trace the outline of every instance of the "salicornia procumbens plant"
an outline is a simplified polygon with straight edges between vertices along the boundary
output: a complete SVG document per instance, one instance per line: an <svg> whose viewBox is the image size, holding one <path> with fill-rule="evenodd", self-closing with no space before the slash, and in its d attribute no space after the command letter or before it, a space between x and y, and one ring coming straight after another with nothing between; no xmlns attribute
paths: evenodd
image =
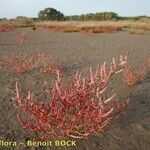
<svg viewBox="0 0 150 150"><path fill-rule="evenodd" d="M18 120L24 128L41 133L40 135L44 135L40 139L63 138L67 137L78 138L88 138L90 135L99 133L99 132L103 131L104 127L108 125L112 119L116 118L124 112L127 102L122 102L118 101L114 94L108 98L107 94L107 90L108 84L111 79L113 75L120 73L122 71L127 60L127 56L121 56L119 61L116 61L114 57L109 67L104 61L104 64L97 68L94 72L90 66L89 77L83 79L81 72L77 72L72 78L70 85L64 85L60 76L59 71L57 71L57 78L53 86L49 86L47 82L45 82L45 88L47 92L51 97L51 101L39 101L35 99L29 90L27 98L20 96L19 90L18 83L16 83L16 93L17 107L22 109L25 114L30 116L33 119L29 121L24 121L20 115L17 115Z"/></svg>

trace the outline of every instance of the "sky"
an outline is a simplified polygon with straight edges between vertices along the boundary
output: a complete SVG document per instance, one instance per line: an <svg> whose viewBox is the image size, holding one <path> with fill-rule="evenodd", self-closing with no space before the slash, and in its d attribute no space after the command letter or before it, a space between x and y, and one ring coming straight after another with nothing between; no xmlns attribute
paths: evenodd
<svg viewBox="0 0 150 150"><path fill-rule="evenodd" d="M54 8L62 12L63 14L68 15L77 15L89 13L99 12L108 11L112 11L117 13L118 15L123 16L136 16L145 15L150 16L150 0L0 0L0 18L5 18L3 17L10 18L14 18L17 16L37 17L38 12L43 9L49 7Z"/></svg>

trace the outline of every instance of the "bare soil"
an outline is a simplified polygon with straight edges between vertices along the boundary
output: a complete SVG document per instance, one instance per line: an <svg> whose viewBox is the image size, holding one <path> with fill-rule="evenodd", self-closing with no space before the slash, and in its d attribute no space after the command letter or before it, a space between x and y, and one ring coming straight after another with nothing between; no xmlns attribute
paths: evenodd
<svg viewBox="0 0 150 150"><path fill-rule="evenodd" d="M142 57L150 55L150 34L140 35L131 35L126 31L122 31L114 33L97 34L75 33L64 33L38 29L34 31L30 28L21 28L7 32L0 32L0 62L3 56L9 53L16 52L31 55L35 54L39 51L43 51L48 53L66 67L67 71L64 80L68 80L77 70L83 70L85 76L90 66L96 67L106 61L110 62L112 57L117 57L121 54L129 53L128 62L135 68L137 68ZM77 140L77 147L67 147L33 148L36 149L45 149L90 150L149 150L150 144L150 76L147 77L137 85L131 88L125 84L120 76L113 78L109 91L112 93L116 91L120 100L125 100L130 97L130 103L126 113L121 117L114 121L107 127L102 134L93 136L86 140ZM26 94L29 89L34 92L35 97L39 99L46 98L46 94L44 94L42 86L45 80L53 84L55 77L50 74L42 74L37 70L33 70L29 72L19 75L12 72L0 69L0 140L24 142L36 135L25 130L19 124L16 119L16 115L19 111L15 108L13 99L15 96L15 84L18 80L22 95ZM28 37L27 41L21 45L16 44L16 35L23 32L26 33ZM17 149L19 150L24 149L32 149L18 145L17 147L0 147L0 150L10 149L8 150Z"/></svg>

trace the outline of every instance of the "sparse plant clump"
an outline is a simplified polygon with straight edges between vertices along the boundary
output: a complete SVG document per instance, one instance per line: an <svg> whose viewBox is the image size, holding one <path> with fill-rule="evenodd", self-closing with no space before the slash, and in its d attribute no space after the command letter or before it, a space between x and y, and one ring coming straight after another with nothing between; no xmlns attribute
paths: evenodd
<svg viewBox="0 0 150 150"><path fill-rule="evenodd" d="M28 58L27 56L19 54L10 54L8 55L7 55L4 57L1 65L3 69L9 70L15 72L19 74L24 73L31 70L38 64L39 60L39 58L38 60L36 56L35 56Z"/></svg>
<svg viewBox="0 0 150 150"><path fill-rule="evenodd" d="M1 25L0 28L0 32L4 32L14 30L16 27L12 25Z"/></svg>
<svg viewBox="0 0 150 150"><path fill-rule="evenodd" d="M137 70L134 69L129 65L126 66L123 73L123 78L125 82L126 82L128 86L133 86L137 84L141 81L146 77L150 70L150 64L149 66L150 62L150 57L148 56L144 56L146 57L142 57L144 58L142 59L140 68Z"/></svg>
<svg viewBox="0 0 150 150"><path fill-rule="evenodd" d="M17 35L16 38L16 42L20 44L21 44L28 39L28 35L27 37L26 33L21 33Z"/></svg>
<svg viewBox="0 0 150 150"><path fill-rule="evenodd" d="M80 31L76 28L67 28L69 29L65 29L63 32L69 33L74 32L78 32Z"/></svg>
<svg viewBox="0 0 150 150"><path fill-rule="evenodd" d="M143 35L145 32L144 30L140 29L130 29L129 32L131 34Z"/></svg>
<svg viewBox="0 0 150 150"><path fill-rule="evenodd" d="M60 24L61 25L57 24L59 25L55 24L53 25L44 26L42 27L46 28L50 30L62 32L70 32L68 31L72 32L70 31L74 32L72 31L77 32L78 31L76 27L76 26L69 24L64 24L66 25Z"/></svg>
<svg viewBox="0 0 150 150"><path fill-rule="evenodd" d="M57 75L57 70L62 78L65 74L65 72L66 70L64 66L56 61L51 57L47 54L43 52L39 52L41 53L38 53L38 56L40 60L40 65L39 63L41 70L41 72L44 73L51 73L55 75Z"/></svg>
<svg viewBox="0 0 150 150"><path fill-rule="evenodd" d="M73 25L69 24L71 25L67 24L69 25L50 25L45 28L47 28L55 31L68 32L68 33L70 32L74 32L89 33L110 33L118 31L121 31L121 28L120 27L106 26L89 27L82 27Z"/></svg>
<svg viewBox="0 0 150 150"><path fill-rule="evenodd" d="M123 77L124 81L126 82L128 86L133 86L138 83L139 79L138 75L136 74L131 66L126 66L125 70L124 68Z"/></svg>
<svg viewBox="0 0 150 150"><path fill-rule="evenodd" d="M120 56L120 61L116 62L114 58L112 64L108 68L105 61L94 73L90 67L90 74L88 78L83 78L81 73L77 72L72 78L70 85L66 86L63 83L57 70L57 78L53 86L49 86L47 82L45 82L45 88L47 92L51 97L50 101L43 100L41 101L36 100L32 95L29 90L27 98L21 96L20 93L18 83L16 83L16 106L23 111L26 115L31 117L33 120L24 121L20 115L17 115L18 121L21 123L22 127L40 134L40 139L48 140L54 138L63 138L70 137L79 139L83 138L87 138L92 135L103 131L105 126L106 126L114 119L122 114L125 110L127 102L122 102L118 101L114 94L109 97L106 90L111 79L114 74L120 73L123 69L126 62L127 57Z"/></svg>
<svg viewBox="0 0 150 150"><path fill-rule="evenodd" d="M37 53L39 54L34 55L31 57L27 57L26 55L16 54L11 54L7 55L3 58L1 66L3 69L12 71L19 74L27 72L33 69L38 67L38 65L41 69L42 73L51 73L55 75L57 74L57 69L59 72L61 77L63 77L65 74L65 67L62 65L53 60L52 58L48 56L48 54L41 52ZM24 36L23 37L24 39ZM22 42L22 39L21 40Z"/></svg>
<svg viewBox="0 0 150 150"><path fill-rule="evenodd" d="M16 18L11 20L11 23L19 27L30 27L34 25L34 20L30 18L23 16L20 16L16 17Z"/></svg>
<svg viewBox="0 0 150 150"><path fill-rule="evenodd" d="M42 69L42 73L51 73L55 75L57 75L57 71L59 71L60 76L63 77L65 74L65 69L62 65L55 62L53 62L49 61L48 63L43 66L42 67L41 71Z"/></svg>
<svg viewBox="0 0 150 150"><path fill-rule="evenodd" d="M121 28L119 27L103 26L99 26L101 27L84 27L80 29L80 32L91 33L110 33L118 31L121 31Z"/></svg>
<svg viewBox="0 0 150 150"><path fill-rule="evenodd" d="M78 29L80 33L93 33L94 29L94 27L79 27Z"/></svg>
<svg viewBox="0 0 150 150"><path fill-rule="evenodd" d="M141 25L139 21L139 24L138 24L132 25L130 30L129 31L130 34L137 34L142 35L146 33L150 33L150 27L149 22L144 22L146 23L143 22L143 24L142 24ZM141 23L142 23L142 22L141 20ZM147 21L148 21L148 20L147 19Z"/></svg>

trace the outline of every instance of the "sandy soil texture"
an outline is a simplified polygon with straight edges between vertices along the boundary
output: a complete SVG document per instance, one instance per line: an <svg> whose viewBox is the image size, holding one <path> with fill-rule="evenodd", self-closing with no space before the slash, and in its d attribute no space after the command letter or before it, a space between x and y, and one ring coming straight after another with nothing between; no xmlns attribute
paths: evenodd
<svg viewBox="0 0 150 150"><path fill-rule="evenodd" d="M38 51L42 51L46 52L65 66L67 70L64 79L68 80L70 76L74 74L78 70L83 70L85 75L91 65L94 69L98 65L103 63L106 59L109 63L114 55L116 58L121 54L129 53L128 62L136 68L137 67L142 56L150 55L150 34L140 35L132 35L125 31L115 32L117 33L99 34L71 33L52 32L45 30L38 30L34 31L30 28L22 28L11 31L0 33L0 61L2 61L2 57L7 54L13 52L17 52L30 55L36 54ZM55 148L57 147L45 148L35 148L38 149L55 149L88 150L148 150L150 141L150 76L148 76L139 84L131 88L125 85L120 75L112 80L110 89L110 93L116 91L120 99L123 100L130 98L130 103L127 111L124 115L113 122L105 130L105 132L97 136L93 136L87 140L77 140L77 146L64 148L63 147ZM12 99L15 95L15 82L18 81L23 94L26 94L28 90L33 91L36 97L40 99L47 97L43 92L42 85L45 80L53 83L55 77L50 74L41 74L39 71L35 70L20 75L0 69L0 139L14 141L25 141L32 138L35 134L22 129L20 125L16 120L17 109L14 106L14 102ZM28 37L27 41L21 45L16 44L16 35L23 32L26 33ZM0 147L0 150L10 149L31 149L24 147L8 148Z"/></svg>

